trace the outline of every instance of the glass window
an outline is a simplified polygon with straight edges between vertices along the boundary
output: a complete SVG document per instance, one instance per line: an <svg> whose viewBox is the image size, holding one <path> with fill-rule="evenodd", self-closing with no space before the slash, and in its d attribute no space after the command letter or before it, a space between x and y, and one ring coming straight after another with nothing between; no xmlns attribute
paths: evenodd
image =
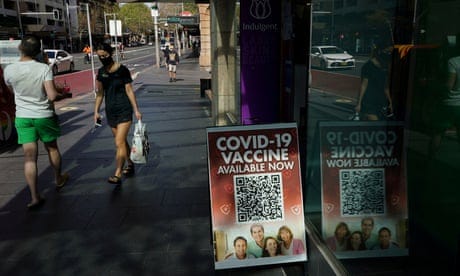
<svg viewBox="0 0 460 276"><path fill-rule="evenodd" d="M325 1L313 0L313 4L318 1L330 9L320 14L313 11L311 46L329 45L343 49L355 62L351 64L332 56L319 59L312 47L311 68L311 89L308 95L308 127L305 210L330 248L342 259L352 250L346 246L355 231L361 232L366 240L368 229L373 242L366 245L366 250L382 247L383 241L387 240L386 246L410 250L410 257L438 260L445 267L455 268L455 259L458 254L460 225L452 226L450 219L439 219L458 217L460 187L457 183L459 178L460 142L460 81L460 27L448 20L458 16L460 2L430 0L400 3L400 1L345 1L345 7L334 0ZM396 215L388 213L397 205L406 209ZM441 252L439 257L427 252ZM415 13L416 25L413 19Z"/></svg>

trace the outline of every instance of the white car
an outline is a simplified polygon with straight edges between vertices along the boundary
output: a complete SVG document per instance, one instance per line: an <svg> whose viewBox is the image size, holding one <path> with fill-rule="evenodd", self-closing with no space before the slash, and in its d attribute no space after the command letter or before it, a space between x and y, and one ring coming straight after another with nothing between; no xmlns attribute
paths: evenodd
<svg viewBox="0 0 460 276"><path fill-rule="evenodd" d="M351 68L355 68L355 61L354 57L342 49L335 46L313 46L311 49L311 66L323 69L330 69Z"/></svg>
<svg viewBox="0 0 460 276"><path fill-rule="evenodd" d="M74 60L73 56L68 53L68 52L64 50L50 49L45 49L44 51L47 55L48 57L49 65L52 69L54 75L57 75L58 73L65 72L70 72L74 71Z"/></svg>

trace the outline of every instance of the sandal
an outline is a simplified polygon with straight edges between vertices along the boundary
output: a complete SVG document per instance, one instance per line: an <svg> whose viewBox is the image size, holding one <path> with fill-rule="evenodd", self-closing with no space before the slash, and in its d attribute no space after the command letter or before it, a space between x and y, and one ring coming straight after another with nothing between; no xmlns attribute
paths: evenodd
<svg viewBox="0 0 460 276"><path fill-rule="evenodd" d="M111 176L108 178L108 182L112 184L118 185L122 183L121 177L116 176L114 175L115 176Z"/></svg>
<svg viewBox="0 0 460 276"><path fill-rule="evenodd" d="M130 164L126 166L122 171L123 175L127 176L131 176L134 175L135 171L135 169L134 164Z"/></svg>
<svg viewBox="0 0 460 276"><path fill-rule="evenodd" d="M45 202L45 199L41 197L39 197L39 200L37 202L33 203L31 203L27 204L27 206L28 210L33 211L33 210L37 210L41 207L42 207Z"/></svg>
<svg viewBox="0 0 460 276"><path fill-rule="evenodd" d="M64 175L63 173L60 180L57 184L56 182L56 190L59 190L65 185L69 178L69 174L68 173L64 173Z"/></svg>

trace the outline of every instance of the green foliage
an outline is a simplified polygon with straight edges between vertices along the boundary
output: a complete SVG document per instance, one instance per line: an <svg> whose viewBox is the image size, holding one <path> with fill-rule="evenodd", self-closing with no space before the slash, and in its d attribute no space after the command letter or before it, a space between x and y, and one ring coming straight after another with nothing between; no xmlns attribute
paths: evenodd
<svg viewBox="0 0 460 276"><path fill-rule="evenodd" d="M127 3L121 7L117 15L117 16L122 22L124 33L128 28L132 32L137 34L146 33L150 32L150 30L154 29L153 20L151 14L151 9L143 3Z"/></svg>
<svg viewBox="0 0 460 276"><path fill-rule="evenodd" d="M198 7L195 3L194 1L189 1L191 2L184 1L184 9L185 11L189 11L194 15L199 15L199 12Z"/></svg>

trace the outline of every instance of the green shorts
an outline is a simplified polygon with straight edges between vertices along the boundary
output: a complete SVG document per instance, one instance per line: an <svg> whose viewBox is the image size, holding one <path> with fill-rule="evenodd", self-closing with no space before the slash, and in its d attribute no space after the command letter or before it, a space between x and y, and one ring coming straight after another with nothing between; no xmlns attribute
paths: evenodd
<svg viewBox="0 0 460 276"><path fill-rule="evenodd" d="M58 120L57 116L46 118L15 118L15 126L17 130L18 136L18 144L24 144L38 141L39 139L45 143L55 141L61 134L60 126Z"/></svg>

